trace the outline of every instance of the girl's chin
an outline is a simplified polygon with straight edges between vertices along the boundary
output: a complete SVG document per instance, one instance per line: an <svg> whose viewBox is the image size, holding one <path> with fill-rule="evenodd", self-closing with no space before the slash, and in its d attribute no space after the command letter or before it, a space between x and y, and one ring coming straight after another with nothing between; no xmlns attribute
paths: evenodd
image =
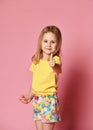
<svg viewBox="0 0 93 130"><path fill-rule="evenodd" d="M50 55L52 53L54 53L54 51L43 51L45 54Z"/></svg>
<svg viewBox="0 0 93 130"><path fill-rule="evenodd" d="M44 51L45 54L50 55L51 53L51 51Z"/></svg>

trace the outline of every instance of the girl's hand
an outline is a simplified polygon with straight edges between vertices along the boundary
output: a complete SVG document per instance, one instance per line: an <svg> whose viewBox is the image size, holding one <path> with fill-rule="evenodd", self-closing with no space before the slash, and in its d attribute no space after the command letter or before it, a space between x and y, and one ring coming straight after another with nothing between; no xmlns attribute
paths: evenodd
<svg viewBox="0 0 93 130"><path fill-rule="evenodd" d="M55 66L55 60L53 58L53 54L51 52L50 59L50 66L53 67Z"/></svg>
<svg viewBox="0 0 93 130"><path fill-rule="evenodd" d="M26 95L21 95L20 100L22 103L27 104L32 100L32 97L30 97Z"/></svg>

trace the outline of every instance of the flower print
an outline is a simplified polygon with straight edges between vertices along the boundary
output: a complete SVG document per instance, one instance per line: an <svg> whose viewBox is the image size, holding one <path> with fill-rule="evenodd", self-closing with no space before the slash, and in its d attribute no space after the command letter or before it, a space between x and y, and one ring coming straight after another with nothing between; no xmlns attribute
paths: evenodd
<svg viewBox="0 0 93 130"><path fill-rule="evenodd" d="M47 108L44 108L44 111L47 111Z"/></svg>

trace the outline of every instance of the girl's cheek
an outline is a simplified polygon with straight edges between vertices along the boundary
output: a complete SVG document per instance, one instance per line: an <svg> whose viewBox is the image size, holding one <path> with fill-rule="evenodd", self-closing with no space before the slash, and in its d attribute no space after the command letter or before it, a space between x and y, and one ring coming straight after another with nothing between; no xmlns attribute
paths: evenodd
<svg viewBox="0 0 93 130"><path fill-rule="evenodd" d="M55 50L56 48L56 46L53 46L52 49Z"/></svg>

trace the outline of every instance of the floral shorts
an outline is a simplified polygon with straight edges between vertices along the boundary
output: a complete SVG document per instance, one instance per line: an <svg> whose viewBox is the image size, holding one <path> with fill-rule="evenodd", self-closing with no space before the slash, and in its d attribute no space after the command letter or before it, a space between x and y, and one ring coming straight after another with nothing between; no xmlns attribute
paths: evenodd
<svg viewBox="0 0 93 130"><path fill-rule="evenodd" d="M52 94L54 95L46 95L42 96L44 95L34 96L34 97L32 101L33 107L33 116L34 120L40 120L44 123L52 122L56 122L61 120L61 118L59 114L59 102L58 98L56 94Z"/></svg>

